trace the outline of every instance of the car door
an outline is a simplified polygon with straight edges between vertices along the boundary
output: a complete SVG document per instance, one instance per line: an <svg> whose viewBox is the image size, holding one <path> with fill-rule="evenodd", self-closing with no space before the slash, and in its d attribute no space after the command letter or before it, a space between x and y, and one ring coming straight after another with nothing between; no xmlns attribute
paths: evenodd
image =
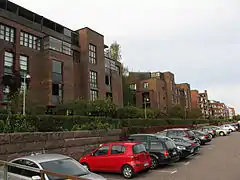
<svg viewBox="0 0 240 180"><path fill-rule="evenodd" d="M111 168L109 164L108 158L109 148L109 144L105 145L101 147L94 152L92 154L89 158L88 156L88 161L89 165L91 168L91 170L96 171L107 171Z"/></svg>
<svg viewBox="0 0 240 180"><path fill-rule="evenodd" d="M127 162L127 158L128 158L125 153L126 151L126 147L125 145L113 144L110 147L109 156L108 158L109 164L111 168L111 172L119 172L121 171L121 167Z"/></svg>

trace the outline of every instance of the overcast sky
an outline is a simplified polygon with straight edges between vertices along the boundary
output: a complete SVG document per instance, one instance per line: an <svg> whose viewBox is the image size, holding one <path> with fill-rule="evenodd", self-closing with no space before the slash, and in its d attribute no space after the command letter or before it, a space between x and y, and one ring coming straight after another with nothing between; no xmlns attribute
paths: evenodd
<svg viewBox="0 0 240 180"><path fill-rule="evenodd" d="M123 62L130 70L139 71L172 71L175 75L176 83L186 82L190 83L192 89L208 90L210 99L219 100L224 102L228 105L235 107L239 113L240 111L240 51L240 0L141 0L58 0L11 0L22 6L74 30L87 26L97 31L105 36L105 43L109 44L115 40L122 45L122 50Z"/></svg>

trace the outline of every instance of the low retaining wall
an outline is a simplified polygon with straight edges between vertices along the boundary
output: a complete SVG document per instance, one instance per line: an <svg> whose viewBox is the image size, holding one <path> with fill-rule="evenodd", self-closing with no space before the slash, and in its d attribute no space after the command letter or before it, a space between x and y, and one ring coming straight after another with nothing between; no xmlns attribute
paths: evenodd
<svg viewBox="0 0 240 180"><path fill-rule="evenodd" d="M28 155L32 153L42 152L43 150L47 153L59 153L67 155L72 157L78 160L82 155L89 152L98 146L102 143L110 142L114 141L118 141L122 130L111 130L107 132L105 131L88 131L66 132L51 132L43 133L39 132L29 133L18 133L4 134L0 134L0 160L8 160L25 155Z"/></svg>

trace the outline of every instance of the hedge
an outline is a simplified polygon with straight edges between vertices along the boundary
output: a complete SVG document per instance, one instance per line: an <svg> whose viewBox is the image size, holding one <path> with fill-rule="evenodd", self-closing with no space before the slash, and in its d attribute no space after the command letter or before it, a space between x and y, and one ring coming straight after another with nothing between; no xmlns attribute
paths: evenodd
<svg viewBox="0 0 240 180"><path fill-rule="evenodd" d="M193 120L171 119L115 119L103 117L99 117L71 116L65 116L59 115L55 116L51 115L31 116L25 116L17 114L11 116L7 119L8 115L2 114L0 116L0 132L22 132L37 131L41 132L56 131L60 131L83 130L106 129L113 129L125 127L142 127L163 126L167 125L192 124L203 124L210 122L207 120Z"/></svg>

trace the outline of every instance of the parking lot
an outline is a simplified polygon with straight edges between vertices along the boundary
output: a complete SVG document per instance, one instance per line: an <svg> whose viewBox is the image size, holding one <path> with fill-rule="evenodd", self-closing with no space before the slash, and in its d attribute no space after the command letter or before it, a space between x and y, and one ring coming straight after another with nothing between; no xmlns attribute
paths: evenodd
<svg viewBox="0 0 240 180"><path fill-rule="evenodd" d="M217 137L212 140L209 144L202 146L199 154L181 161L169 166L161 167L155 170L150 171L147 173L142 173L133 179L140 180L145 180L149 179L154 180L204 180L239 180L240 178L240 132L233 132L230 136L222 137ZM111 174L101 174L105 177L111 180L119 180L124 178L119 175Z"/></svg>

